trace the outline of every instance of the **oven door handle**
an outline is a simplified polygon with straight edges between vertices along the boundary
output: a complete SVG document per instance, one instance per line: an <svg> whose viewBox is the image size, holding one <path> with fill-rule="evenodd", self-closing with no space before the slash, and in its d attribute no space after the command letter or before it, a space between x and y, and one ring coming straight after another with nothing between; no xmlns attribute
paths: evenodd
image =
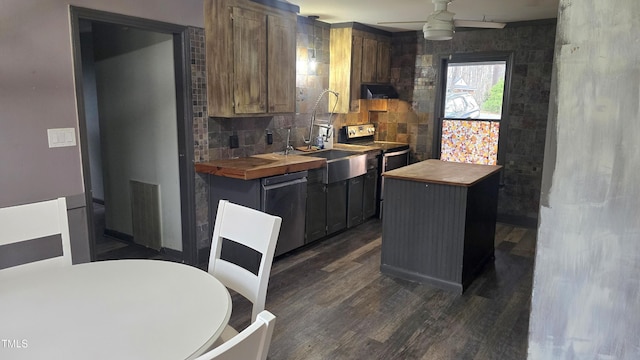
<svg viewBox="0 0 640 360"><path fill-rule="evenodd" d="M407 154L409 151L409 149L399 151L390 153L384 153L383 156L385 157L389 157L401 155Z"/></svg>
<svg viewBox="0 0 640 360"><path fill-rule="evenodd" d="M382 169L382 173L386 172L388 159L389 157L398 156L404 155L409 153L410 149L404 149L406 150L402 150L394 152L387 153L383 153ZM407 156L407 166L409 160Z"/></svg>

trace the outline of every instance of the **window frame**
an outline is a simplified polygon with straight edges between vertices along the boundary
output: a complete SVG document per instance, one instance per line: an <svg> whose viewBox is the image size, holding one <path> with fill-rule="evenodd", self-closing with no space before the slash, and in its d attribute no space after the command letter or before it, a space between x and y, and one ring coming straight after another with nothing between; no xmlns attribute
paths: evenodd
<svg viewBox="0 0 640 360"><path fill-rule="evenodd" d="M501 117L499 121L500 125L498 143L497 165L505 165L506 150L505 149L508 131L512 73L514 62L514 56L513 52L491 52L489 53L469 53L446 55L441 55L438 60L438 67L439 67L435 100L434 113L434 137L432 153L438 160L441 156L442 124L445 118L444 116L447 81L447 72L449 63L467 63L497 61L502 61L506 62L505 79ZM472 121L492 121L488 119L469 119ZM465 120L463 119L453 119L456 120Z"/></svg>

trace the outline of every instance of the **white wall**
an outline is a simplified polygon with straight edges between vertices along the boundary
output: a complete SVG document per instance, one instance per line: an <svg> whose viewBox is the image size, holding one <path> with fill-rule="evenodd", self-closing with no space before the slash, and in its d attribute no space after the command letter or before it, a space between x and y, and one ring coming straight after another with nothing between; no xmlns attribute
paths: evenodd
<svg viewBox="0 0 640 360"><path fill-rule="evenodd" d="M0 6L0 207L42 200L62 196L81 194L83 189L79 146L49 149L46 134L47 128L73 127L77 134L78 122L75 97L68 0L1 0ZM183 25L203 27L203 4L201 0L112 0L73 0L72 5Z"/></svg>
<svg viewBox="0 0 640 360"><path fill-rule="evenodd" d="M555 77L547 136L529 336L529 359L640 359L640 147L638 139L640 132L640 3L636 0L585 0L579 1L561 0L556 43Z"/></svg>
<svg viewBox="0 0 640 360"><path fill-rule="evenodd" d="M108 229L133 235L131 205L130 180L160 185L160 195L162 223L162 246L177 250L182 250L180 196L178 163L177 118L173 53L173 42L170 35L165 35L168 40L138 50L96 62L96 76L98 87L98 98L101 127L104 132L104 170L109 181L105 184L106 224Z"/></svg>

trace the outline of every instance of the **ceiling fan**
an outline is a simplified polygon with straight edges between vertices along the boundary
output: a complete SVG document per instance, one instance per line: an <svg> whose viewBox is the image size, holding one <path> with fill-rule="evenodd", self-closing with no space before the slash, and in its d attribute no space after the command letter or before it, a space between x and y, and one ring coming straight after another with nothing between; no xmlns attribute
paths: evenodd
<svg viewBox="0 0 640 360"><path fill-rule="evenodd" d="M453 19L455 13L450 12L447 8L449 3L454 0L432 0L435 7L434 12L429 15L423 28L424 37L428 40L451 40L456 27L492 28L497 29L503 28L507 23L483 21L463 20ZM409 22L381 22L377 24L415 23L417 21L411 21Z"/></svg>

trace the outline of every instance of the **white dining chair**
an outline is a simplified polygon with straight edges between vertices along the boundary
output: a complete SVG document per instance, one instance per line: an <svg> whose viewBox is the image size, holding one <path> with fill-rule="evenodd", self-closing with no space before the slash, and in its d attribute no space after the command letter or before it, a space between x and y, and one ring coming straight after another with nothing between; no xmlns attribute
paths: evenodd
<svg viewBox="0 0 640 360"><path fill-rule="evenodd" d="M208 271L226 286L246 298L253 304L251 322L255 321L259 312L264 311L268 284L273 259L282 219L276 216L270 215L260 211L232 203L226 200L220 200L214 227ZM262 255L256 274L234 263L221 258L223 238L243 245L252 249ZM228 341L239 333L228 324L216 344Z"/></svg>
<svg viewBox="0 0 640 360"><path fill-rule="evenodd" d="M273 329L275 324L275 316L268 311L264 310L258 314L256 320L249 326L237 335L221 345L198 357L194 360L265 360L267 357L273 333Z"/></svg>
<svg viewBox="0 0 640 360"><path fill-rule="evenodd" d="M44 270L56 266L71 266L72 260L66 201L64 197L58 199L8 207L0 208L0 275L5 276L20 272Z"/></svg>

